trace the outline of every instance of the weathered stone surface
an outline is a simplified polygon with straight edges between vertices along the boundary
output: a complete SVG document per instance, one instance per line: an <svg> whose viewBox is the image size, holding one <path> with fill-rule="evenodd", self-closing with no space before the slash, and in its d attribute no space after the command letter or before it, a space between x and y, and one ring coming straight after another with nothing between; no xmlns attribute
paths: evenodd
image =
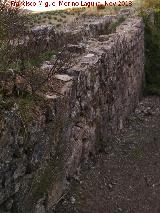
<svg viewBox="0 0 160 213"><path fill-rule="evenodd" d="M110 24L116 22L123 17L128 17L128 14L119 14L115 15L111 16L95 17L90 20L89 17L83 24L83 22L79 24L77 22L76 29L69 30L71 29L66 29L62 31L57 30L53 25L43 25L35 27L32 28L30 33L22 42L22 46L24 54L28 57L34 57L41 53L51 50L57 51L63 47L68 44L76 45L80 43L80 42L84 42L91 38L97 37L101 34L107 33L106 32L106 30ZM83 47L70 46L69 49L75 51L83 51Z"/></svg>
<svg viewBox="0 0 160 213"><path fill-rule="evenodd" d="M58 74L58 78L65 82L62 92L63 95L54 95L49 104L43 112L27 125L25 125L16 108L8 112L3 112L0 121L1 128L0 139L0 212L33 213L43 213L52 209L53 205L58 201L67 186L67 178L74 175L79 170L81 163L86 161L89 155L95 152L95 145L101 142L106 142L108 136L122 128L126 117L138 103L144 76L144 29L142 20L139 18L130 18L117 28L117 32L107 37L104 36L102 40L93 40L89 41L85 52L75 66L66 71L65 75ZM101 31L103 27L97 23L93 23L94 27L95 35Z"/></svg>

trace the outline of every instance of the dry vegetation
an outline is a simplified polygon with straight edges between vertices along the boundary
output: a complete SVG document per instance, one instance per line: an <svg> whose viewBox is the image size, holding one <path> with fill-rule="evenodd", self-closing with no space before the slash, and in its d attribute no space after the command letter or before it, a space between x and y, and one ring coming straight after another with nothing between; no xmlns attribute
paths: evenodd
<svg viewBox="0 0 160 213"><path fill-rule="evenodd" d="M17 9L12 9L4 4L5 3L0 3L0 55L1 59L0 68L0 111L5 110L18 109L24 118L30 118L29 113L33 118L33 114L36 115L36 110L38 110L37 113L39 113L39 107L45 103L47 95L60 94L58 90L62 83L60 80L55 79L55 74L60 72L61 68L69 63L71 59L71 55L65 53L65 48L59 52L52 51L40 54L35 58L30 58L26 56L24 49L29 47L24 47L24 45L20 45L27 35L29 36L29 28L27 27L29 22L28 16L24 15ZM41 63L45 60L52 60L52 66L47 71L42 69L41 68ZM34 113L30 113L33 111Z"/></svg>
<svg viewBox="0 0 160 213"><path fill-rule="evenodd" d="M77 8L62 10L51 11L38 13L32 13L28 15L31 19L30 27L32 27L42 25L49 24L53 25L58 28L63 28L67 25L70 25L73 21L82 19L81 18L81 17L88 16L101 16L105 15L116 14L118 10L119 11L120 8L114 7L107 8L109 7L101 8L95 8L97 7L88 8L82 7L84 8Z"/></svg>

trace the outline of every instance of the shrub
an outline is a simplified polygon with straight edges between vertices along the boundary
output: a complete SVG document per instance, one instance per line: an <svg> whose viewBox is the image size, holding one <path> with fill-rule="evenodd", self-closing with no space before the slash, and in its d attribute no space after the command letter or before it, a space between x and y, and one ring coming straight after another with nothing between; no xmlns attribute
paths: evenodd
<svg viewBox="0 0 160 213"><path fill-rule="evenodd" d="M51 15L49 16L48 17L49 20L52 19L52 16Z"/></svg>
<svg viewBox="0 0 160 213"><path fill-rule="evenodd" d="M57 20L57 17L55 16L52 18L55 20Z"/></svg>
<svg viewBox="0 0 160 213"><path fill-rule="evenodd" d="M140 4L141 8L146 8L144 9L149 8L160 8L160 0L141 0Z"/></svg>
<svg viewBox="0 0 160 213"><path fill-rule="evenodd" d="M0 66L0 70L1 72L7 70L10 64L14 62L16 62L11 57L15 51L16 45L12 45L22 38L25 34L27 30L27 26L29 21L29 18L28 17L21 14L18 9L13 9L4 3L0 2L0 59L1 57Z"/></svg>
<svg viewBox="0 0 160 213"><path fill-rule="evenodd" d="M62 24L58 24L55 26L59 28L61 25Z"/></svg>
<svg viewBox="0 0 160 213"><path fill-rule="evenodd" d="M97 10L101 10L105 9L105 5L101 4L97 6Z"/></svg>
<svg viewBox="0 0 160 213"><path fill-rule="evenodd" d="M151 25L147 15L143 15L144 20L145 24L145 53L146 61L145 65L146 79L146 85L145 92L151 94L155 94L159 95L160 93L160 49L160 11L156 11L155 14L155 24L153 25Z"/></svg>
<svg viewBox="0 0 160 213"><path fill-rule="evenodd" d="M66 15L63 14L59 15L63 18L66 18Z"/></svg>
<svg viewBox="0 0 160 213"><path fill-rule="evenodd" d="M56 20L59 22L61 22L64 21L60 18Z"/></svg>
<svg viewBox="0 0 160 213"><path fill-rule="evenodd" d="M39 54L38 58L30 58L29 53L32 46L32 42L34 43L32 35L27 27L28 23L26 17L20 13L19 9L14 9L7 6L3 3L0 3L0 55L1 59L0 66L0 91L3 100L9 97L21 98L26 92L32 95L38 94L41 96L45 96L46 92L52 88L52 92L53 90L51 80L51 78L53 82L55 73L60 71L63 66L69 63L69 59L70 55L66 55L64 52L65 48L60 52L58 53L56 58L53 62L53 67L47 72L41 69L40 69L39 65L42 61L50 58L54 54L50 52L43 54ZM3 105L10 105L5 101ZM24 45L25 42L27 45Z"/></svg>

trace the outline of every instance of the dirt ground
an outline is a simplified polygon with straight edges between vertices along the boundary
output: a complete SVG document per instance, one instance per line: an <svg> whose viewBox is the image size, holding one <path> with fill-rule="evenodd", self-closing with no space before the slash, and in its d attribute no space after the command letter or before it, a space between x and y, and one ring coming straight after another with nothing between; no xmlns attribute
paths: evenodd
<svg viewBox="0 0 160 213"><path fill-rule="evenodd" d="M107 142L103 152L99 152L96 156L87 163L82 170L80 175L73 179L71 185L71 189L68 193L59 203L53 211L55 213L160 213L160 97L153 96L151 97L144 97L135 111L127 120L126 127L119 133L113 136L113 138Z"/></svg>

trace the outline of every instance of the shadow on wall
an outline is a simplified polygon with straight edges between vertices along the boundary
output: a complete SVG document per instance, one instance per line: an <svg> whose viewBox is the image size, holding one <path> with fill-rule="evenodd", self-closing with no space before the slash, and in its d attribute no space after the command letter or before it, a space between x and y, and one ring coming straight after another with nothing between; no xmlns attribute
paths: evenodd
<svg viewBox="0 0 160 213"><path fill-rule="evenodd" d="M160 59L159 61L160 55L160 10L155 10L155 13L154 20L152 20L151 21L150 16L143 12L142 14L145 24L145 58L146 56L145 64L146 78L146 82L145 93L148 94L153 94L160 95Z"/></svg>

